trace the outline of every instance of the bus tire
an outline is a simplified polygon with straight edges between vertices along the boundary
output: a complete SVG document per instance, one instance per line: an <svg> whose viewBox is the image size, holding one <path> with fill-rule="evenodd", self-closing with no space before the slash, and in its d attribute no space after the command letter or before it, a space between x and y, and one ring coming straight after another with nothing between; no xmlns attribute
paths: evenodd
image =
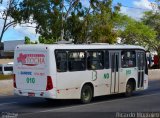
<svg viewBox="0 0 160 118"><path fill-rule="evenodd" d="M93 95L93 91L91 86L89 85L85 85L82 87L81 94L81 103L86 104L91 102Z"/></svg>
<svg viewBox="0 0 160 118"><path fill-rule="evenodd" d="M127 82L126 89L125 96L128 97L132 96L133 90L133 83L131 82Z"/></svg>

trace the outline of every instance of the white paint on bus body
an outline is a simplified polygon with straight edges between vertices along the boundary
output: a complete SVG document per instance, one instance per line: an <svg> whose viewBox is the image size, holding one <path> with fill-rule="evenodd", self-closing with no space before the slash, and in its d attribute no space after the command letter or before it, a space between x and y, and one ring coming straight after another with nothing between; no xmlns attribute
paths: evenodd
<svg viewBox="0 0 160 118"><path fill-rule="evenodd" d="M118 86L117 92L113 93L111 91L111 78L114 74L111 74L111 68L107 69L98 70L93 70L75 71L57 72L55 54L55 50L73 50L71 51L78 50L111 50L113 51L130 49L133 50L143 50L145 49L139 46L123 45L68 45L70 44L64 45L43 45L40 44L36 45L18 45L15 50L14 67L14 71L16 83L16 87L13 92L18 95L25 96L29 96L49 98L56 99L80 99L81 95L81 89L85 83L89 83L93 84L94 93L94 97L97 96L113 94L118 93L122 93L126 91L126 86L127 82L130 78L134 78L136 82L136 90L142 90L147 89L148 85L148 75L144 75L144 86L140 88L137 88L138 74L137 76L138 67L128 68L123 68L119 67L117 73L119 78L117 86ZM47 76L51 77L53 86L52 90L46 90L47 82ZM96 79L93 77L96 71ZM128 75L125 73L130 73Z"/></svg>

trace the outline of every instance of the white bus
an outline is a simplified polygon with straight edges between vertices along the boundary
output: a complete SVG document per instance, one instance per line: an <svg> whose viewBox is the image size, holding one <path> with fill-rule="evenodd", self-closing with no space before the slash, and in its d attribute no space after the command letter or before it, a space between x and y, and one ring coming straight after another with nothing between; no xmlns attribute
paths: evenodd
<svg viewBox="0 0 160 118"><path fill-rule="evenodd" d="M89 103L93 97L121 93L125 93L126 96L131 96L133 91L148 89L148 72L146 60L145 50L143 47L130 45L92 45L94 44L86 45L60 44L48 45L43 45L39 44L37 45L21 45L17 46L15 50L14 61L14 93L18 95L25 96L29 96L46 98L53 99L81 99L82 103Z"/></svg>

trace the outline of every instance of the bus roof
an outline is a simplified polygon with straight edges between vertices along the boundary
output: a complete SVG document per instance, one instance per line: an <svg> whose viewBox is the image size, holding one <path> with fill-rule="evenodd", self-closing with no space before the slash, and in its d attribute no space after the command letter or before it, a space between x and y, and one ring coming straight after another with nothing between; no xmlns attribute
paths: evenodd
<svg viewBox="0 0 160 118"><path fill-rule="evenodd" d="M145 48L141 47L142 46L130 45L117 45L101 44L84 44L86 45L82 44L81 45L77 44L79 45L75 44L29 44L25 45L18 45L15 50L36 50L34 49L40 50L49 49L53 50L58 49L138 49L145 50Z"/></svg>

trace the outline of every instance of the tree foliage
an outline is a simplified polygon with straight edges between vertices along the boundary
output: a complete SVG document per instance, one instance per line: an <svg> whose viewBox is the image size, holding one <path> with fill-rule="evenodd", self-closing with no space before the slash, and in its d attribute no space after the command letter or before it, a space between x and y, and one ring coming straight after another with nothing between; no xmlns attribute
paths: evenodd
<svg viewBox="0 0 160 118"><path fill-rule="evenodd" d="M144 24L148 25L149 26L155 30L155 32L156 30L158 34L157 35L157 39L159 39L160 41L160 9L159 12L152 12L154 11L145 12L145 14L142 20Z"/></svg>
<svg viewBox="0 0 160 118"><path fill-rule="evenodd" d="M35 42L31 41L31 39L29 37L25 36L24 41L25 39L25 44L38 44L38 42L36 40Z"/></svg>
<svg viewBox="0 0 160 118"><path fill-rule="evenodd" d="M120 8L120 4L114 7L112 5L113 0L89 0L89 6L83 6L81 0L21 0L19 5L14 3L15 7L12 9L12 13L9 15L13 18L15 23L36 23L36 32L40 34L39 41L41 43L53 43L63 38L63 31L65 40L73 39L75 43L82 43L90 41L92 42L115 43L117 39L117 37L121 37L123 43L132 44L142 45L156 50L160 49L159 43L160 33L160 12L150 11L145 13L145 15L142 20L143 22L139 21L135 21L135 20L125 15L119 13ZM157 0L157 4L160 2Z"/></svg>
<svg viewBox="0 0 160 118"><path fill-rule="evenodd" d="M157 32L157 34L156 38L152 40L152 43L150 43L151 46L154 45L153 48L156 52L157 51L159 59L159 67L160 65L160 0L156 0L155 3L156 4L152 6L154 6L152 11L145 12L145 14L143 18L142 19L143 23L153 29Z"/></svg>
<svg viewBox="0 0 160 118"><path fill-rule="evenodd" d="M65 40L74 39L74 43L83 42L87 42L85 41L89 40L93 42L103 42L112 43L116 41L117 35L115 31L114 30L114 18L116 17L119 10L120 5L117 6L113 8L112 5L112 0L89 0L89 5L88 7L82 6L81 0L29 0L22 0L19 6L16 11L18 15L13 15L15 20L20 23L23 22L27 23L28 22L32 22L37 24L36 28L36 32L40 34L44 39L48 39L53 40L53 42L60 40L60 39L64 31L64 36Z"/></svg>
<svg viewBox="0 0 160 118"><path fill-rule="evenodd" d="M64 29L65 26L64 26L66 19L71 12L73 11L78 14L79 13L81 12L81 2L80 4L79 0L64 0L64 2L61 0L22 0L17 10L19 14L19 17L15 16L15 20L20 23L22 22L29 23L35 23L37 24L36 28L36 32L40 34L41 34L41 36L47 39L51 39L55 41L60 39L61 33L61 29Z"/></svg>
<svg viewBox="0 0 160 118"><path fill-rule="evenodd" d="M53 44L55 41L51 39L47 39L42 36L39 36L38 41L39 39L39 43L46 44Z"/></svg>
<svg viewBox="0 0 160 118"><path fill-rule="evenodd" d="M142 22L133 20L134 19L129 19L131 20L127 19L129 20L128 22L122 31L121 30L120 36L122 39L122 43L129 44L134 44L139 45L150 48L154 48L155 46L155 42L156 34L157 32L153 30L153 29L148 26L143 24Z"/></svg>
<svg viewBox="0 0 160 118"><path fill-rule="evenodd" d="M30 44L31 42L30 38L26 36L25 37L25 44Z"/></svg>
<svg viewBox="0 0 160 118"><path fill-rule="evenodd" d="M118 35L117 36L117 32L115 30L115 25L114 23L117 17L118 17L118 13L120 6L121 5L118 5L112 9L112 0L104 0L106 1L102 1L98 3L94 6L95 8L95 9L92 16L89 18L91 18L90 21L91 21L90 23L92 30L91 34L91 38L94 42L111 43L115 43Z"/></svg>
<svg viewBox="0 0 160 118"><path fill-rule="evenodd" d="M159 59L160 57L160 0L156 0L154 5L153 3L153 10L145 12L143 17L141 21L137 21L128 17L128 18L123 16L121 17L120 17L118 26L122 26L120 32L120 37L122 38L122 42L128 44L135 44L143 46L149 49L149 50L151 49L158 52ZM122 19L126 22L121 22L122 20ZM159 66L160 64L160 59L159 61Z"/></svg>
<svg viewBox="0 0 160 118"><path fill-rule="evenodd" d="M80 20L77 15L73 14L68 20L67 25L70 25L69 27L70 32L73 35L71 36L76 36L72 38L81 42L85 42L89 41L94 42L111 43L115 43L117 38L117 34L114 29L115 27L115 26L114 22L117 16L120 6L120 5L115 6L117 7L112 8L112 0L102 0L104 1L98 0L91 0L90 2L90 6L86 8L85 7L83 18L83 20ZM71 26L73 26L73 27L70 27ZM74 26L76 26L75 28ZM76 40L75 42L77 42Z"/></svg>

